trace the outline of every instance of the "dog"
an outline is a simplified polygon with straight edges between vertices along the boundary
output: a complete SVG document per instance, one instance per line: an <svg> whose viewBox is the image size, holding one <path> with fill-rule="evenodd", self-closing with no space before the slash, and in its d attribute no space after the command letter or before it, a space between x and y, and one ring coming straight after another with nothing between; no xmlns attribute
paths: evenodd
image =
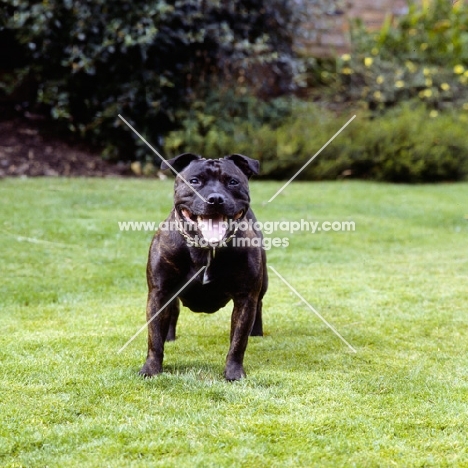
<svg viewBox="0 0 468 468"><path fill-rule="evenodd" d="M240 154L234 154L218 159L205 159L196 154L185 153L162 163L161 169L170 168L176 175L174 193L174 207L162 227L155 234L150 247L147 268L148 296L146 314L148 325L148 354L140 374L149 377L159 374L163 371L164 343L176 339L176 327L179 314L179 301L194 312L215 313L232 299L234 304L231 320L230 345L226 360L224 375L227 381L240 380L246 376L243 365L243 361L249 336L263 336L262 313L262 300L267 289L268 279L262 233L255 228L256 219L250 207L248 179L259 172L259 162Z"/></svg>

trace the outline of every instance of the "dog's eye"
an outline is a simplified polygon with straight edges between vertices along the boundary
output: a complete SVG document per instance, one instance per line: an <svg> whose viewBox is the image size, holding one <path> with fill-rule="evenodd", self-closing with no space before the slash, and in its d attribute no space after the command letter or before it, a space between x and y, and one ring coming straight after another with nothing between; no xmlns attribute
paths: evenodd
<svg viewBox="0 0 468 468"><path fill-rule="evenodd" d="M195 185L199 184L199 179L197 178L191 178L189 181L191 185Z"/></svg>
<svg viewBox="0 0 468 468"><path fill-rule="evenodd" d="M239 182L235 179L230 179L229 184L231 186L235 186L239 184Z"/></svg>

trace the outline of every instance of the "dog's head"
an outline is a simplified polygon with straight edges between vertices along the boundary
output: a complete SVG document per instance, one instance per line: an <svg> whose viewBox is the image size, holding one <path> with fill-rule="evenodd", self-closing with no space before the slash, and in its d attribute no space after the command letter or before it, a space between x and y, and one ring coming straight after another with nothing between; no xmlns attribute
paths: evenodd
<svg viewBox="0 0 468 468"><path fill-rule="evenodd" d="M175 209L180 220L191 226L193 231L197 231L203 238L211 243L222 242L228 234L230 226L244 217L248 210L250 202L248 180L251 176L259 173L259 162L239 154L234 154L218 159L206 159L191 153L185 153L162 163L161 169L169 168L177 175L175 183Z"/></svg>

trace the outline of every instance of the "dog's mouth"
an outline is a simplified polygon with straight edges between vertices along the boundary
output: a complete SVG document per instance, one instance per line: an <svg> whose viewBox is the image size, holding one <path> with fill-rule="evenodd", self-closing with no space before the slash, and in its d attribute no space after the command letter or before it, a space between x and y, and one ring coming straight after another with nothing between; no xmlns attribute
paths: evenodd
<svg viewBox="0 0 468 468"><path fill-rule="evenodd" d="M228 232L233 228L233 224L244 216L245 212L243 209L238 212L231 218L222 214L196 215L183 207L180 211L185 222L191 223L189 225L192 229L196 228L207 242L212 243L219 243L226 237Z"/></svg>

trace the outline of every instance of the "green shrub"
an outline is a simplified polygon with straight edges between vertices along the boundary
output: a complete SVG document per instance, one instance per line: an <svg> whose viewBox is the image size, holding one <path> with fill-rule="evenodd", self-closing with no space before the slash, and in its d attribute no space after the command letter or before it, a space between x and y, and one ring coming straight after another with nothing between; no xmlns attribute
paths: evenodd
<svg viewBox="0 0 468 468"><path fill-rule="evenodd" d="M0 3L10 19L0 26L14 32L15 41L22 45L28 66L14 72L15 84L20 87L22 77L34 80L37 87L37 103L47 110L64 131L74 132L106 148L106 155L133 159L136 144L140 158L148 153L142 144L116 116L121 113L156 144L166 132L177 127L176 110L189 106L197 89L204 83L212 83L210 78L220 76L246 87L245 71L259 63L269 71L262 76L274 80L258 79L260 86L272 92L283 92L290 88L297 64L292 53L292 14L287 0L262 1L236 0L231 2L182 0L175 2L160 0L128 2L121 0L52 0L40 2L32 0L7 0ZM2 87L12 93L11 79L5 78Z"/></svg>
<svg viewBox="0 0 468 468"><path fill-rule="evenodd" d="M249 128L252 132L259 131L264 126L274 129L283 124L285 118L289 117L299 101L287 96L266 101L250 95L242 95L234 89L226 89L207 92L203 100L195 100L189 110L180 110L177 114L177 118L180 123L180 128L168 134L165 145L166 154L173 156L181 152L182 148L188 147L195 148L203 148L203 152L214 156L225 147L224 141L240 141L242 133L241 129Z"/></svg>
<svg viewBox="0 0 468 468"><path fill-rule="evenodd" d="M364 119L356 125L350 125L349 130L337 143L338 148L336 162L337 168L349 171L349 176L395 182L432 182L462 180L468 173L468 139L466 133L466 117L453 114L436 114L422 106L414 108L409 105L397 107L379 117L372 119Z"/></svg>
<svg viewBox="0 0 468 468"><path fill-rule="evenodd" d="M430 7L411 5L409 13L393 25L389 19L378 33L369 33L359 24L355 26L352 33L353 53L344 55L337 60L337 73L335 83L336 99L342 101L365 101L371 110L384 108L409 99L416 98L435 110L450 108L454 106L468 111L468 6L460 2L454 8L451 2L444 0L435 0L430 3Z"/></svg>
<svg viewBox="0 0 468 468"><path fill-rule="evenodd" d="M348 177L397 182L429 182L461 180L468 175L468 138L466 134L466 115L435 113L423 106L404 105L373 118L363 112L300 174L299 179L318 180ZM213 118L203 134L198 133L196 125L170 134L166 140L165 151L169 154L190 151L209 157L218 157L235 152L243 153L260 161L264 178L288 179L310 159L346 121L315 105L295 102L291 115L285 118L281 124L276 126L269 124L257 126L248 121L236 123L236 132L226 131L218 118Z"/></svg>

